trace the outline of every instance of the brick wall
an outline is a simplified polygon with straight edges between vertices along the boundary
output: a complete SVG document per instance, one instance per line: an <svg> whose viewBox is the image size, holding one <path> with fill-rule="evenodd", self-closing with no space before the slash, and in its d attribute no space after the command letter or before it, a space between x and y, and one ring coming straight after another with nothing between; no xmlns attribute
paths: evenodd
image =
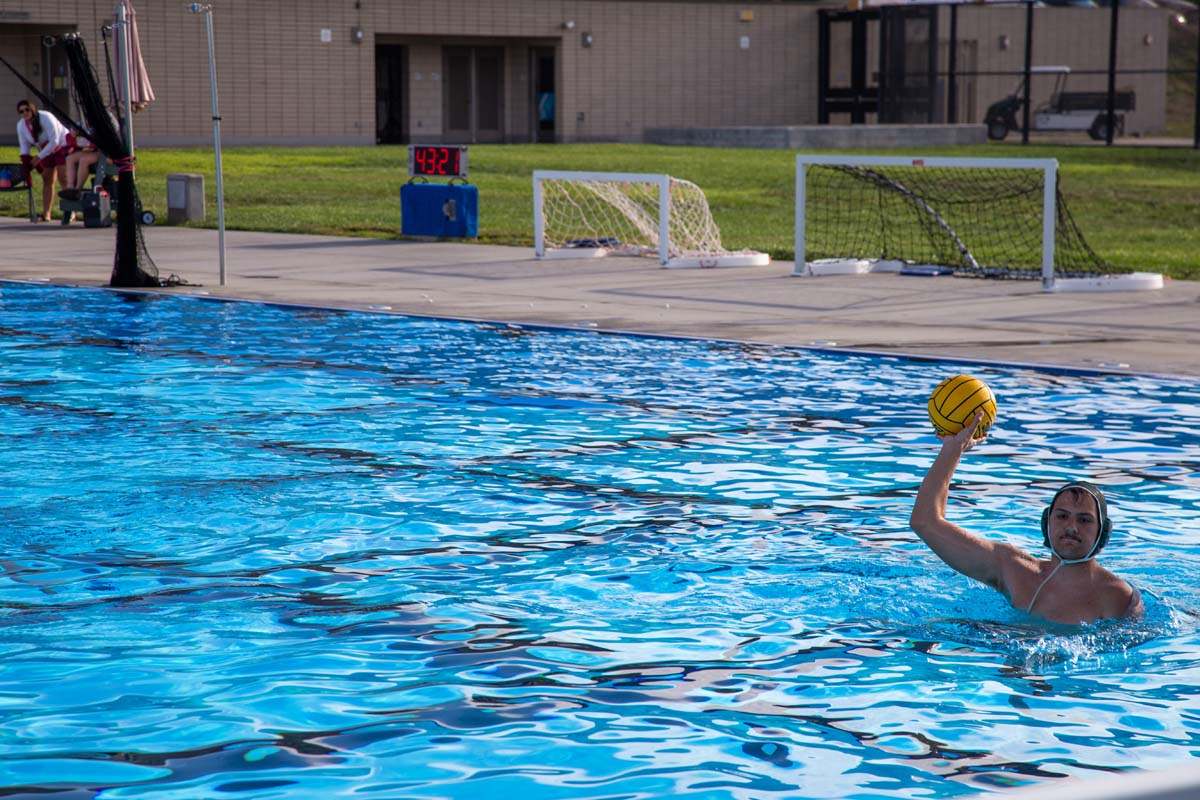
<svg viewBox="0 0 1200 800"><path fill-rule="evenodd" d="M372 144L375 140L374 43L400 43L409 46L409 135L433 142L443 135L443 44L504 47L504 137L511 141L530 141L532 113L528 50L533 46L554 46L557 54L557 130L561 141L641 141L645 127L816 124L817 4L782 2L630 2L626 0L280 0L213 1L223 140L228 143ZM207 144L211 139L208 56L203 17L189 13L179 0L139 0L137 6L144 58L159 100L135 119L135 136L140 144ZM28 71L40 60L40 32L79 29L103 78L103 55L94 0L5 0L0 7L0 52ZM1108 13L1097 9L1039 8L1034 63L1106 64ZM960 15L959 39L970 46L978 70L1018 68L1023 58L1024 11L1018 8L970 7ZM1166 15L1158 9L1122 9L1121 66L1165 68ZM1163 124L1163 76L1130 76L1119 81L1138 90L1138 108L1131 120L1132 129L1150 131ZM1011 78L977 78L968 90L976 116L1011 88ZM0 73L0 106L12 107L24 91L9 77ZM0 128L0 141L15 141L15 119ZM1079 89L1106 86L1103 78L1078 80ZM362 44L351 40L355 26L365 31ZM1009 36L1009 49L998 48L1001 34Z"/></svg>

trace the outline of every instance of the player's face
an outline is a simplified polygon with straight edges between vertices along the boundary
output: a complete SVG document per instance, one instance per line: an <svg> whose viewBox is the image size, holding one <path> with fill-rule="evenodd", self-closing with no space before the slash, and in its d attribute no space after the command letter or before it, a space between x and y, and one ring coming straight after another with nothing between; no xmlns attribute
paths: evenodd
<svg viewBox="0 0 1200 800"><path fill-rule="evenodd" d="M1099 534L1099 521L1097 513L1096 501L1090 495L1082 492L1065 492L1058 497L1051 511L1049 522L1049 537L1056 553L1062 558L1067 560L1086 557L1091 551Z"/></svg>

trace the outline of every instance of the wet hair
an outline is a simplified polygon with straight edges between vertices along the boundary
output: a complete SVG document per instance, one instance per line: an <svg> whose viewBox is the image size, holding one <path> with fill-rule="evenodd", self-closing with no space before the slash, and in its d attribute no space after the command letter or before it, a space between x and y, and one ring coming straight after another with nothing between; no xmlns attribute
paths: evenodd
<svg viewBox="0 0 1200 800"><path fill-rule="evenodd" d="M21 99L17 104L18 113L23 106L29 107L33 113L31 117L30 123L35 143L41 137L42 129L39 111L36 105L31 101L27 99Z"/></svg>

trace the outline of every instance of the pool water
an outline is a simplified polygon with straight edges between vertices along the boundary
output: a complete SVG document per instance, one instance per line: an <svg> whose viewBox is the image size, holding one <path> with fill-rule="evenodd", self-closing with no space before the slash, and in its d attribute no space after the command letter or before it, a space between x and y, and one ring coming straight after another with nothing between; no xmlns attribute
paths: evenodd
<svg viewBox="0 0 1200 800"><path fill-rule="evenodd" d="M1166 769L1200 756L1200 391L1194 379L1079 374L722 343L608 335L0 283L0 531L0 789L6 796L152 798L948 798L1133 768ZM906 527L913 495L937 448L923 404L939 378L967 370L986 379L999 396L1000 416L989 442L966 455L950 499L952 520L1041 554L1038 516L1057 484L1086 476L1108 492L1115 530L1102 561L1144 590L1146 617L1067 628L1036 621L942 564Z"/></svg>

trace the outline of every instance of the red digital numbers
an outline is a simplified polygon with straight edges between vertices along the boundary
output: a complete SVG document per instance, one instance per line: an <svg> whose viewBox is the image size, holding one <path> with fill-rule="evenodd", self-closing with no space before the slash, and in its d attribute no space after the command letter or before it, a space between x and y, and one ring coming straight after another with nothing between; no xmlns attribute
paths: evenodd
<svg viewBox="0 0 1200 800"><path fill-rule="evenodd" d="M455 177L460 175L460 150L456 147L417 146L413 148L413 167L412 171L413 175Z"/></svg>

